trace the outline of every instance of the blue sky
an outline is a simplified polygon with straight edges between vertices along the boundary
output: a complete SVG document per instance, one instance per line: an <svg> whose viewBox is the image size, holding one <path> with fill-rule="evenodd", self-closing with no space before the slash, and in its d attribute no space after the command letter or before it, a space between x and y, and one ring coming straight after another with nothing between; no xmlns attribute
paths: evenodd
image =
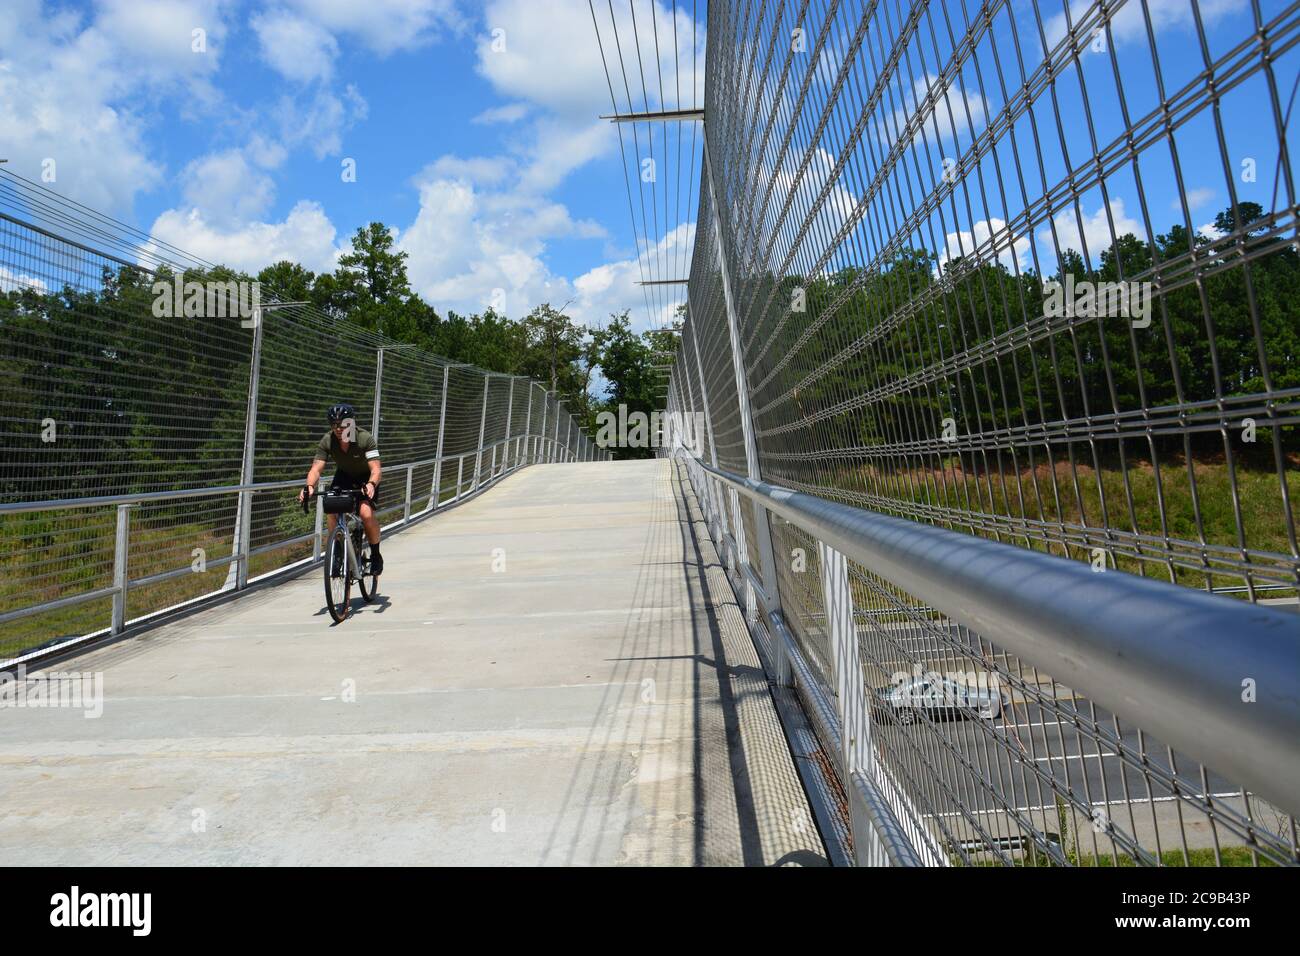
<svg viewBox="0 0 1300 956"><path fill-rule="evenodd" d="M378 219L395 230L417 291L440 310L477 311L492 302L517 318L542 301L565 303L580 322L603 323L610 312L630 308L639 328L652 322L636 279L674 266L636 261L638 233L650 244L689 248L696 200L685 202L671 236L631 222L617 131L597 118L611 106L588 4L581 0L5 0L0 25L0 152L14 172L39 181L53 159L54 189L162 237L197 256L251 270L283 257L328 270L357 226ZM1018 80L1006 11L1002 11L963 73L973 124L966 127L955 82L930 117L930 160L962 152L1004 105L993 64L1002 63L1013 94ZM1225 95L1222 112L1240 198L1271 208L1278 141L1264 76L1259 72ZM951 49L938 1L927 29L864 134L862 149L887 149L895 123L929 92L944 94L936 74ZM1055 218L1062 246L1088 245L1094 261L1115 226L1145 236L1134 174L1122 166L1110 177L1110 209L1095 188ZM1204 110L1175 133L1193 227L1204 228L1229 201L1212 115ZM1023 207L1018 198L979 197L970 178L970 207L921 222L913 242L953 256L1002 233ZM1203 68L1188 0L1148 0L1168 96ZM1157 89L1138 2L1129 0L1112 21L1112 37L1133 119L1154 108ZM640 36L649 38L651 10L661 38L660 65L670 77L677 61L703 69L703 27L692 37L690 5L634 0ZM1182 217L1169 149L1161 143L1143 153L1141 171L1153 228L1161 232ZM1254 7L1246 0L1200 0L1213 60L1251 34ZM1081 57L1100 144L1122 129L1108 52ZM1071 166L1092 154L1073 71L1057 83ZM1056 255L1050 229L1042 221L999 249L1005 261L1051 270ZM1048 99L1040 96L1035 108L1045 140L1043 173L1051 186L1067 174ZM855 174L836 185L820 225L834 231L866 192ZM835 263L873 257L878 211L868 208ZM1041 59L1033 4L1017 0L1010 5L1027 62ZM842 4L822 68L832 74L856 24L856 4ZM828 142L796 187L810 197L821 189L838 147ZM1300 49L1292 49L1275 64L1283 110L1296 75ZM1057 0L1038 6L1049 45L1063 33L1064 6ZM1005 137L998 150L1008 192L1019 193ZM779 169L759 167L756 176L792 177L802 156L791 153ZM1037 163L1021 155L1030 200L1041 193ZM614 4L626 56L631 56L628 3ZM597 4L607 54L613 59L608 5ZM1236 165L1246 156L1258 160L1256 182L1244 182ZM948 15L960 26L972 6L947 0ZM1285 8L1283 0L1259 0L1266 22ZM1024 116L1016 125L1022 150L1031 142ZM346 160L356 163L355 183L341 176ZM897 30L892 4L877 10ZM997 181L989 158L983 165L989 187ZM654 54L647 49L652 106ZM662 291L656 301L666 311L672 296Z"/></svg>
<svg viewBox="0 0 1300 956"><path fill-rule="evenodd" d="M279 258L292 258L317 271L329 269L357 226L376 219L395 229L417 291L441 310L478 311L494 300L515 318L546 299L591 324L629 306L642 326L647 323L615 129L596 117L611 108L587 2L419 0L5 0L0 25L0 155L9 159L9 169L166 239L197 256L252 270ZM671 27L671 5L653 4L660 27ZM343 181L344 161L355 160L356 182ZM677 13L687 45L688 12Z"/></svg>

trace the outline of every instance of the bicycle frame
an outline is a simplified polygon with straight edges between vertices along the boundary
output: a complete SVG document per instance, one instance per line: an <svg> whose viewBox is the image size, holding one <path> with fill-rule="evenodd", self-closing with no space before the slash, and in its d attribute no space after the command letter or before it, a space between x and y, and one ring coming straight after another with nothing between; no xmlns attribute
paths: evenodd
<svg viewBox="0 0 1300 956"><path fill-rule="evenodd" d="M358 530L363 534L365 533L364 524L360 518L358 510L329 516L335 519L337 529L337 522L341 521L344 530L345 552L345 559L344 575L348 574L350 569L355 572L356 577L360 577L360 566L359 557L353 545L353 537ZM360 499L358 499L357 508L359 509ZM332 537L332 530L327 537Z"/></svg>

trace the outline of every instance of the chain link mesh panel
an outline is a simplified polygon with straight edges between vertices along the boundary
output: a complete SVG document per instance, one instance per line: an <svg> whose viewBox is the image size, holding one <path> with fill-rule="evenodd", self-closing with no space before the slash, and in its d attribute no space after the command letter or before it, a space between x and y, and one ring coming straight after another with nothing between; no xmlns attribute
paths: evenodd
<svg viewBox="0 0 1300 956"><path fill-rule="evenodd" d="M256 576L313 556L314 518L297 507L295 486L249 491L248 542L240 542L235 529L242 519L238 493L197 494L215 487L300 481L325 430L325 408L340 401L354 405L359 429L376 430L382 453L385 521L403 517L410 466L411 512L418 513L432 504L439 440L444 458L437 496L444 500L470 491L481 434L485 446L483 480L494 456L502 474L509 402L510 378L446 361L305 306L275 306L274 290L262 289L254 429L248 427L257 323L240 276L198 260L11 174L0 171L0 430L7 452L0 466L0 506L193 490L196 495L131 503L125 615L129 620L238 584L237 561L244 551L248 576ZM114 587L117 502L100 506L0 512L0 661L44 645L82 637L108 626L111 600L96 593ZM186 283L204 284L188 316ZM251 460L245 453L248 436L255 440ZM523 435L527 416L510 430Z"/></svg>
<svg viewBox="0 0 1300 956"><path fill-rule="evenodd" d="M1221 593L1224 600L1296 602L1300 568L1294 504L1300 461L1300 269L1291 113L1300 76L1300 6L1278 2L1194 3L816 2L800 4L710 4L706 146L713 182L702 187L686 325L677 355L670 401L711 416L702 459L737 475L747 471L720 262L727 266L762 478L823 498L1094 564L1099 573L1136 574ZM964 864L1297 863L1295 819L997 646L998 635L971 633L865 567L849 566L867 694L912 678L998 687L1004 705L948 707L950 719L874 720L874 753L895 785L894 812L922 823L928 858ZM783 613L815 677L832 687L816 543L793 525L771 521Z"/></svg>

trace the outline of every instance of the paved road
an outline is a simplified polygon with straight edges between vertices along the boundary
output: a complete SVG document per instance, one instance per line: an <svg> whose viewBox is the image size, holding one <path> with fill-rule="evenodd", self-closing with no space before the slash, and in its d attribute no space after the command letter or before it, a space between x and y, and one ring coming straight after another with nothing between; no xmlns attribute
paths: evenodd
<svg viewBox="0 0 1300 956"><path fill-rule="evenodd" d="M0 710L0 852L9 864L823 864L825 857L752 646L708 544L700 543L666 461L535 466L511 476L489 491L388 540L380 599L335 627L324 610L318 572L251 594L59 667L104 673L105 706L98 720L69 709Z"/></svg>

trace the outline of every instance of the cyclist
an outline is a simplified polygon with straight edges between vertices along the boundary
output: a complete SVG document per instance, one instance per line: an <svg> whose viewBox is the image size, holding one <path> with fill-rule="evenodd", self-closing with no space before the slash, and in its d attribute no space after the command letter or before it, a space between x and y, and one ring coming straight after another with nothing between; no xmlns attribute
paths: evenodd
<svg viewBox="0 0 1300 956"><path fill-rule="evenodd" d="M306 479L306 487L298 494L300 503L312 494L328 460L332 459L336 465L336 472L331 481L330 491L362 489L364 497L359 506L359 512L371 550L370 568L376 576L383 572L383 563L380 551L380 528L376 514L378 489L381 476L381 465L376 441L371 433L356 427L355 411L351 405L341 402L330 407L327 413L330 429L318 443L314 459ZM336 520L335 515L328 515L329 531L333 532Z"/></svg>

